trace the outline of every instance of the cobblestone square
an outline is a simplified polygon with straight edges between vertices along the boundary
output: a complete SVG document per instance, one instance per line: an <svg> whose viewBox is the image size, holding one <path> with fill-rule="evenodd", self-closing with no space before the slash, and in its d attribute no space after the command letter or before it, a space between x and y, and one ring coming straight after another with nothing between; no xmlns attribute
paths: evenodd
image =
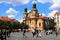
<svg viewBox="0 0 60 40"><path fill-rule="evenodd" d="M56 36L55 34L47 35L44 34L46 33L42 33L42 37L40 38L41 37L36 38L35 36L34 39L31 32L27 32L26 35L28 37L24 38L23 37L22 32L13 32L15 33L11 33L9 39L7 36L7 40L60 40L60 35Z"/></svg>

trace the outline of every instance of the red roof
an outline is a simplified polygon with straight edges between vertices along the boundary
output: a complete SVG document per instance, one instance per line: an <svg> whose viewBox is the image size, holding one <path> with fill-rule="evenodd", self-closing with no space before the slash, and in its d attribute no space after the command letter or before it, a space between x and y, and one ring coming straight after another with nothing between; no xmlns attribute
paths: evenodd
<svg viewBox="0 0 60 40"><path fill-rule="evenodd" d="M55 15L60 15L60 12L56 12Z"/></svg>
<svg viewBox="0 0 60 40"><path fill-rule="evenodd" d="M38 18L43 19L47 19L48 17L41 15L40 14Z"/></svg>
<svg viewBox="0 0 60 40"><path fill-rule="evenodd" d="M1 20L13 22L18 22L16 20L3 16L1 16L0 19Z"/></svg>
<svg viewBox="0 0 60 40"><path fill-rule="evenodd" d="M41 15L40 14L38 18L45 18Z"/></svg>

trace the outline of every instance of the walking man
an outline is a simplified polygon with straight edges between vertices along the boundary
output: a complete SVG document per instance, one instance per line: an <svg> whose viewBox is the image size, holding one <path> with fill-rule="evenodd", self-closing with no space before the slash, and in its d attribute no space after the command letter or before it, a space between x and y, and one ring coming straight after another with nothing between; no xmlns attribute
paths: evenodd
<svg viewBox="0 0 60 40"><path fill-rule="evenodd" d="M23 38L24 38L28 37L25 35L26 31L24 28L23 33Z"/></svg>

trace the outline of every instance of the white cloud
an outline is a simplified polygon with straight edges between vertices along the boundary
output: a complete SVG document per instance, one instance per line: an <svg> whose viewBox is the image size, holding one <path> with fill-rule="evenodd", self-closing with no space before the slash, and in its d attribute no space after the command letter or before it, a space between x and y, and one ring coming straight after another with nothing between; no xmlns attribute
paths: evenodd
<svg viewBox="0 0 60 40"><path fill-rule="evenodd" d="M29 13L31 10L26 11Z"/></svg>
<svg viewBox="0 0 60 40"><path fill-rule="evenodd" d="M44 4L45 3L51 2L53 0L36 0L39 2Z"/></svg>
<svg viewBox="0 0 60 40"><path fill-rule="evenodd" d="M37 3L37 2L38 1L34 0L31 2L34 3L34 2Z"/></svg>
<svg viewBox="0 0 60 40"><path fill-rule="evenodd" d="M18 14L19 11L14 10L16 9L10 8L5 12L10 15L14 15Z"/></svg>
<svg viewBox="0 0 60 40"><path fill-rule="evenodd" d="M15 16L20 12L15 10L16 9L10 8L7 10L6 9L6 13L7 13L9 18L15 18Z"/></svg>
<svg viewBox="0 0 60 40"><path fill-rule="evenodd" d="M39 0L37 1L44 4L45 3L52 3L52 4L49 9L53 9L60 8L60 0Z"/></svg>
<svg viewBox="0 0 60 40"><path fill-rule="evenodd" d="M17 19L21 24L23 21L23 19Z"/></svg>
<svg viewBox="0 0 60 40"><path fill-rule="evenodd" d="M14 19L15 17L15 15L8 15L8 17Z"/></svg>
<svg viewBox="0 0 60 40"><path fill-rule="evenodd" d="M23 21L23 19L19 20L20 22L21 24Z"/></svg>
<svg viewBox="0 0 60 40"><path fill-rule="evenodd" d="M49 8L52 9L59 8L60 6L60 0L52 0L53 3L51 7Z"/></svg>
<svg viewBox="0 0 60 40"><path fill-rule="evenodd" d="M10 4L17 5L20 4L18 5L22 4L26 4L30 2L30 0L0 0L0 3L5 3Z"/></svg>
<svg viewBox="0 0 60 40"><path fill-rule="evenodd" d="M44 15L46 14L42 13L43 16L46 16ZM41 15L40 13L39 15Z"/></svg>
<svg viewBox="0 0 60 40"><path fill-rule="evenodd" d="M50 13L49 13L48 17L54 17L54 15L57 11L58 13L58 10L54 10Z"/></svg>

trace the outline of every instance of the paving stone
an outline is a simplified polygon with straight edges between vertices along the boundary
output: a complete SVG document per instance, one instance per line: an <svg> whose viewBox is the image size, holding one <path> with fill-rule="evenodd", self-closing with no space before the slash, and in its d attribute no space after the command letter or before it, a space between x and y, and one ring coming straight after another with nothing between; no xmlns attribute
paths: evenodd
<svg viewBox="0 0 60 40"><path fill-rule="evenodd" d="M46 34L42 32L42 37L40 38L41 37L36 38L35 36L33 39L32 32L27 32L26 34L27 38L23 38L22 32L14 32L16 33L11 33L9 38L6 39L9 40L60 40L60 33L56 38L56 35L55 34L49 35L44 35Z"/></svg>

